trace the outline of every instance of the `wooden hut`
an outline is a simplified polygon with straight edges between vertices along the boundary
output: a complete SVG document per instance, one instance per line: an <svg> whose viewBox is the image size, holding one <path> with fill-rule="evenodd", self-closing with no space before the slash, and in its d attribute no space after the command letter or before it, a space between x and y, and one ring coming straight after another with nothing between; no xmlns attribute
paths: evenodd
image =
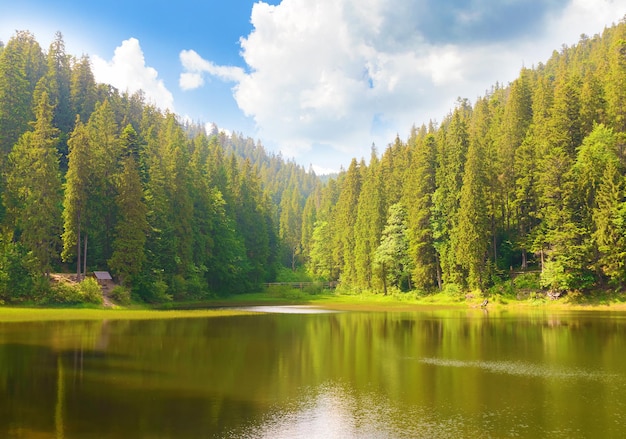
<svg viewBox="0 0 626 439"><path fill-rule="evenodd" d="M94 271L93 274L98 283L101 287L109 286L113 283L113 279L109 272L105 271Z"/></svg>

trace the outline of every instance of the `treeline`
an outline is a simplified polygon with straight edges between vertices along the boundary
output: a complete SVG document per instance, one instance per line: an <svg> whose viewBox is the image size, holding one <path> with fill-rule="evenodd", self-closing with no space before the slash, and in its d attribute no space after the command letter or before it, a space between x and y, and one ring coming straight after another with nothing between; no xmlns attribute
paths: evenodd
<svg viewBox="0 0 626 439"><path fill-rule="evenodd" d="M265 151L262 145L240 135L208 132L203 126L181 122L173 113L165 113L146 103L142 93L128 94L95 82L88 57L77 59L65 53L62 35L58 33L45 54L31 32L19 31L4 45L0 44L0 162L2 207L0 213L0 302L41 301L41 295L53 295L46 278L51 271L75 271L79 278L94 270L108 270L138 297L146 301L181 300L254 290L263 282L274 280L282 265L293 266L295 245L289 227L299 215L309 194L320 184L315 174Z"/></svg>
<svg viewBox="0 0 626 439"><path fill-rule="evenodd" d="M587 291L594 288L623 288L626 274L626 23L622 22L593 37L582 35L578 44L555 51L547 63L521 70L519 77L507 86L497 84L473 104L463 98L441 122L413 128L406 142L397 137L380 155L373 145L369 161L354 159L346 170L323 184L315 174L278 155L268 154L260 143L237 134L230 135L185 122L146 103L141 93L129 94L95 82L87 56L77 59L66 54L60 33L44 53L30 32L17 32L0 50L0 302L37 301L42 291L48 291L47 273L74 270L79 277L94 269L107 269L139 298L148 301L200 299L214 295L250 291L287 273L340 282L343 289L358 291L446 291L485 290L509 277L511 271L540 271L542 287L555 291Z"/></svg>
<svg viewBox="0 0 626 439"><path fill-rule="evenodd" d="M541 286L554 291L587 291L592 288L623 287L626 276L626 213L624 172L626 165L626 23L622 22L591 38L582 34L578 44L555 51L547 63L521 70L518 78L505 87L497 85L473 104L460 98L455 109L439 123L413 129L406 143L397 138L380 156L373 147L369 162L353 160L348 169L322 189L316 189L308 199L303 214L303 255L310 271L325 279L341 281L343 289L387 291L391 288L402 290L484 290L508 277L510 270L541 270Z"/></svg>

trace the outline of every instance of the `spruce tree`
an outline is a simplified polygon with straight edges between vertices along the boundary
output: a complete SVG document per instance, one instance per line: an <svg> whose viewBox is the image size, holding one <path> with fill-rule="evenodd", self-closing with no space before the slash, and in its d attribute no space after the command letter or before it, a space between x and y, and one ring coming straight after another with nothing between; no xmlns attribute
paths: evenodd
<svg viewBox="0 0 626 439"><path fill-rule="evenodd" d="M425 138L417 139L413 149L411 162L404 189L403 202L407 207L407 231L409 242L409 253L413 269L412 276L413 283L418 290L427 290L436 285L441 290L442 282L440 268L434 245L433 231L431 227L432 217L432 196L435 191L436 147L436 141L433 134L427 134Z"/></svg>
<svg viewBox="0 0 626 439"><path fill-rule="evenodd" d="M117 186L117 195L115 201L120 214L114 231L113 252L108 264L113 273L117 275L121 282L128 285L132 283L132 278L140 273L145 259L144 250L148 228L147 217L147 208L144 202L143 190L135 158L131 154L122 161L122 172L118 179Z"/></svg>
<svg viewBox="0 0 626 439"><path fill-rule="evenodd" d="M36 258L39 271L47 275L58 255L59 239L61 228L61 210L62 190L59 166L59 156L56 149L59 131L52 125L54 107L50 104L46 91L41 94L35 111L36 120L33 124L34 130L23 134L8 157L9 164L5 197L5 203L12 218L20 241Z"/></svg>
<svg viewBox="0 0 626 439"><path fill-rule="evenodd" d="M593 219L594 227L593 238L599 253L598 266L615 286L622 287L626 278L626 207L624 187L624 178L619 170L618 165L615 161L609 161L605 167L596 198L596 205L593 210Z"/></svg>
<svg viewBox="0 0 626 439"><path fill-rule="evenodd" d="M374 263L377 271L382 280L384 294L387 295L389 287L395 287L405 291L412 288L411 281L411 274L412 268L411 259L409 255L409 242L407 234L407 224L406 211L404 207L401 203L397 203L390 206L386 224L383 230L380 243L374 254Z"/></svg>

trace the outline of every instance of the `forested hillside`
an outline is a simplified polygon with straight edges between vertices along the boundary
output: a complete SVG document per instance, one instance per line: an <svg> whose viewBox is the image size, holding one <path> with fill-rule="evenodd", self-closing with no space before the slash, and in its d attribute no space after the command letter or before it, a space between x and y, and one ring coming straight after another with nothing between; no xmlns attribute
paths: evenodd
<svg viewBox="0 0 626 439"><path fill-rule="evenodd" d="M542 287L556 292L608 287L623 288L626 272L626 212L624 178L626 160L626 26L623 22L593 37L582 35L577 45L556 51L546 63L521 70L519 77L507 86L496 85L473 104L460 98L456 107L440 123L413 129L406 143L397 138L380 156L373 150L369 162L354 160L344 174L308 197L303 220L303 245L308 266L313 273L326 279L339 280L345 289L378 291L444 289L449 291L484 290L508 277L510 270L540 270Z"/></svg>
<svg viewBox="0 0 626 439"><path fill-rule="evenodd" d="M180 122L175 114L165 113L146 103L141 93L130 95L94 81L88 57L76 59L66 54L60 32L45 53L31 33L20 30L0 50L0 158L2 209L0 216L0 301L20 302L56 301L46 279L51 271L74 271L79 278L94 270L109 270L117 280L132 289L136 297L148 301L181 300L254 290L263 282L273 280L281 265L293 266L300 238L299 221L305 199L320 183L314 174L293 163L266 152L263 146L238 134L228 135Z"/></svg>
<svg viewBox="0 0 626 439"><path fill-rule="evenodd" d="M622 288L626 279L626 22L593 37L582 35L578 44L555 51L547 63L521 69L520 76L507 86L497 84L473 103L463 98L441 122L413 128L406 142L398 137L381 153L373 147L369 158L356 159L338 176L323 184L313 172L266 151L260 143L239 134L228 135L185 122L146 103L141 93L130 95L95 82L88 57L76 59L66 54L60 33L45 52L29 32L19 32L0 48L0 160L2 205L0 215L0 300L5 302L38 301L43 295L55 301L46 277L52 271L73 271L79 277L95 269L108 270L138 298L147 301L202 299L214 295L250 291L288 271L308 274L317 279L340 281L342 289L357 291L448 291L485 290L509 277L511 270L540 272L542 287L554 291L586 291L596 288Z"/></svg>

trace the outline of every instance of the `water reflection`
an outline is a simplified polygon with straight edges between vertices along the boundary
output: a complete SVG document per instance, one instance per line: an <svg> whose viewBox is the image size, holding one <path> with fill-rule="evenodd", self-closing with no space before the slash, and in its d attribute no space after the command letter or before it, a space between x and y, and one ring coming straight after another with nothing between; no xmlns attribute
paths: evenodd
<svg viewBox="0 0 626 439"><path fill-rule="evenodd" d="M274 408L259 422L226 433L222 438L265 438L270 439L323 438L441 438L462 437L463 429L463 421L458 418L436 420L432 412L420 411L413 407L402 408L398 407L377 392L363 392L357 394L347 386L337 383L327 383L315 389L305 390L298 402L286 407Z"/></svg>
<svg viewBox="0 0 626 439"><path fill-rule="evenodd" d="M519 313L473 310L402 312L352 312L303 314L300 308L287 308L288 314L275 312L235 317L129 321L0 323L0 438L96 438L301 437L619 437L626 424L626 366L626 319L620 314L578 313Z"/></svg>

